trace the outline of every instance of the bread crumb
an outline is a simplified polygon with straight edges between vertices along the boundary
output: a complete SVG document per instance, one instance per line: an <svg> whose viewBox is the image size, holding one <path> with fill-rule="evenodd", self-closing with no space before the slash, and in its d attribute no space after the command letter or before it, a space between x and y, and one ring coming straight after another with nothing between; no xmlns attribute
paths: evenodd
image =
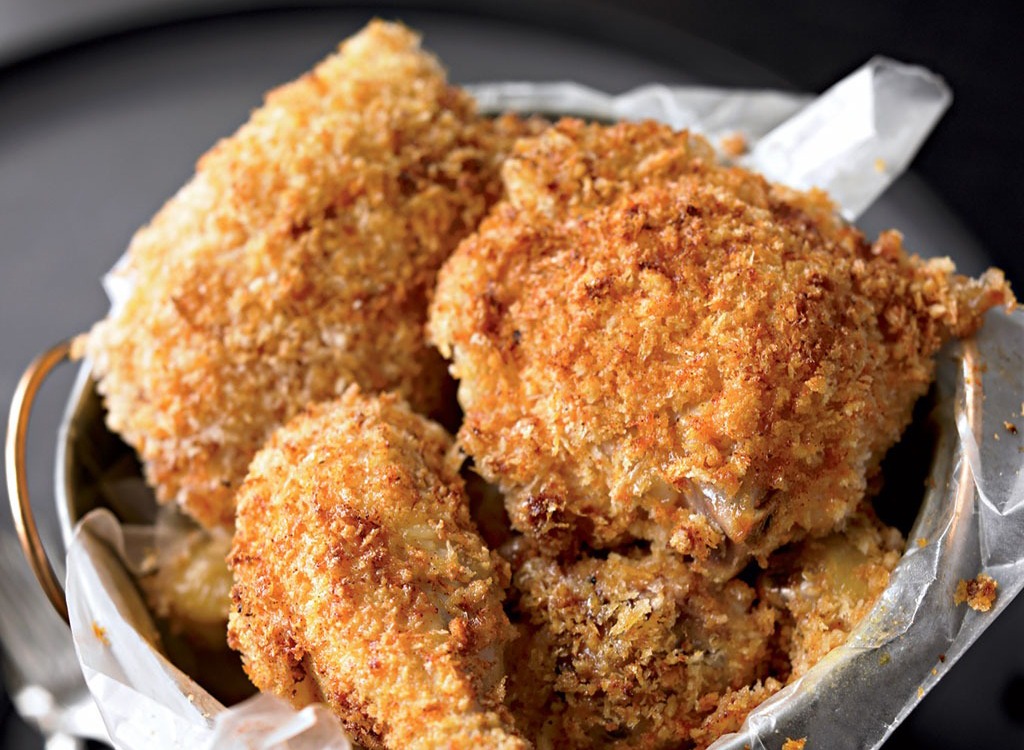
<svg viewBox="0 0 1024 750"><path fill-rule="evenodd" d="M96 621L92 621L92 631L95 637L105 646L110 646L110 641L107 635L106 629L99 625Z"/></svg>
<svg viewBox="0 0 1024 750"><path fill-rule="evenodd" d="M997 597L997 582L991 577L981 572L977 577L969 581L965 580L959 580L954 597L954 604L958 605L965 602L973 609L980 612L986 612L990 610Z"/></svg>
<svg viewBox="0 0 1024 750"><path fill-rule="evenodd" d="M924 548L928 543L928 539L925 537L919 537L916 541L917 546L920 548Z"/></svg>
<svg viewBox="0 0 1024 750"><path fill-rule="evenodd" d="M932 667L931 674L934 676L938 675L937 674L937 668Z"/></svg>
<svg viewBox="0 0 1024 750"><path fill-rule="evenodd" d="M806 743L806 737L794 740L787 737L786 741L782 747L782 750L804 750Z"/></svg>
<svg viewBox="0 0 1024 750"><path fill-rule="evenodd" d="M885 160L881 158L877 158L874 162L874 167L876 172L880 173L884 173L887 168L887 164Z"/></svg>
<svg viewBox="0 0 1024 750"><path fill-rule="evenodd" d="M1012 422L1008 421L1004 421L1004 427L1009 434L1014 435L1018 434L1018 429Z"/></svg>
<svg viewBox="0 0 1024 750"><path fill-rule="evenodd" d="M925 692L922 686L918 686L917 690L917 694L918 698L922 698L924 696Z"/></svg>
<svg viewBox="0 0 1024 750"><path fill-rule="evenodd" d="M889 653L882 653L879 658L879 665L884 666L891 661L891 657Z"/></svg>
<svg viewBox="0 0 1024 750"><path fill-rule="evenodd" d="M740 131L721 137L719 144L720 151L726 156L736 158L748 152L748 144L745 136Z"/></svg>
<svg viewBox="0 0 1024 750"><path fill-rule="evenodd" d="M1000 439L1000 437L998 433L993 433L993 436L994 440L999 441Z"/></svg>

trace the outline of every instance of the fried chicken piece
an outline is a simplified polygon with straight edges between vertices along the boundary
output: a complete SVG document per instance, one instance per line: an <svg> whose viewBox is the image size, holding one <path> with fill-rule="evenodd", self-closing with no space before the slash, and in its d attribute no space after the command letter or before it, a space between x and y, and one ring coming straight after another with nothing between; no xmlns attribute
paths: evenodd
<svg viewBox="0 0 1024 750"><path fill-rule="evenodd" d="M183 633L209 647L224 646L227 620L230 607L230 593L232 578L225 561L231 545L231 534L226 530L218 528L209 532L199 529L177 536L174 542L158 548L156 564L153 572L139 579L139 585L151 610L159 617L168 621L172 631Z"/></svg>
<svg viewBox="0 0 1024 750"><path fill-rule="evenodd" d="M715 709L721 695L745 687L768 674L770 637L774 630L775 612L770 606L754 605L755 591L739 579L718 585L694 573L681 557L665 550L633 551L629 554L609 553L606 559L586 555L568 564L540 556L519 553L513 580L520 597L516 608L523 621L524 637L512 646L509 705L538 747L607 748L676 748L693 746L692 734Z"/></svg>
<svg viewBox="0 0 1024 750"><path fill-rule="evenodd" d="M256 457L239 494L236 534L229 560L235 579L228 643L242 652L245 669L259 689L279 695L298 707L317 701L325 702L359 741L372 748L528 748L514 733L512 719L503 703L503 649L515 633L502 608L508 566L485 546L469 519L468 503L458 471L461 458L444 429L417 415L394 396L364 397L353 388L337 401L314 406L276 432Z"/></svg>
<svg viewBox="0 0 1024 750"><path fill-rule="evenodd" d="M891 573L899 561L904 548L904 541L899 531L882 523L870 507L862 507L847 520L842 529L824 538L810 539L774 554L758 582L759 595L782 613L783 649L788 652L792 679L802 676L832 649L844 643L851 632L871 609L888 585Z"/></svg>
<svg viewBox="0 0 1024 750"><path fill-rule="evenodd" d="M428 334L451 364L465 418L458 437L483 476L505 492L513 526L538 540L548 555L570 552L581 542L604 549L638 538L673 547L724 580L753 555L762 563L770 552L791 540L827 533L859 503L886 450L896 441L933 376L933 355L946 339L976 331L987 309L1014 301L1000 271L990 270L977 282L957 275L950 260L907 257L898 232L885 232L873 245L839 217L823 192L797 193L744 170L717 165L710 145L693 135L650 122L604 126L565 119L539 137L520 140L503 171L508 196L443 265L428 322Z"/></svg>
<svg viewBox="0 0 1024 750"><path fill-rule="evenodd" d="M255 452L273 430L310 402L337 397L353 382L370 391L396 390L422 413L437 413L455 400L440 356L426 345L423 332L428 297L441 263L500 195L498 168L516 135L538 126L509 117L490 120L477 116L471 96L447 83L438 61L420 50L418 36L401 26L375 21L301 78L271 92L249 121L199 160L195 175L133 239L120 277L132 286L130 297L78 344L90 358L108 411L108 425L136 449L161 502L175 500L204 526L232 524L234 495Z"/></svg>
<svg viewBox="0 0 1024 750"><path fill-rule="evenodd" d="M241 702L255 693L254 687L243 671L239 654L229 649L227 642L227 624L231 601L232 577L225 560L232 543L232 533L224 528L197 529L190 523L186 532L184 519L175 513L168 513L157 521L156 547L137 582L156 621L160 638L160 651L183 672L189 675L225 705Z"/></svg>

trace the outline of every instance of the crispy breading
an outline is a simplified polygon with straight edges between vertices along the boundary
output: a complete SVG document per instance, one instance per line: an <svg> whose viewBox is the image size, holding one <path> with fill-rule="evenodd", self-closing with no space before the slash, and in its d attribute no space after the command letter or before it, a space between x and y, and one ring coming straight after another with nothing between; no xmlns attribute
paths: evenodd
<svg viewBox="0 0 1024 750"><path fill-rule="evenodd" d="M709 694L701 698L701 705L714 706L713 711L704 717L700 725L691 732L695 750L705 748L723 735L738 731L749 713L783 687L777 679L770 677L735 690L727 690L723 695Z"/></svg>
<svg viewBox="0 0 1024 750"><path fill-rule="evenodd" d="M781 649L788 654L792 680L801 676L831 650L845 642L850 633L871 609L888 585L891 573L899 561L905 544L899 531L882 523L868 505L860 508L846 520L841 530L822 538L806 540L774 554L757 584L759 595L781 613Z"/></svg>
<svg viewBox="0 0 1024 750"><path fill-rule="evenodd" d="M234 495L252 457L271 431L312 401L336 397L353 381L368 390L397 390L421 413L436 413L455 401L441 358L424 343L423 322L438 267L463 236L473 229L500 192L498 168L516 135L539 126L509 117L490 120L477 116L472 98L447 83L437 60L419 49L419 36L398 25L375 21L303 77L271 92L246 124L200 159L194 176L132 240L126 266L116 273L133 286L129 298L79 344L91 358L111 427L136 449L161 502L175 500L203 525L232 524Z"/></svg>
<svg viewBox="0 0 1024 750"><path fill-rule="evenodd" d="M485 545L469 519L468 501L458 471L461 460L447 432L416 414L391 394L369 399L352 388L339 400L312 407L276 432L255 458L239 494L236 534L229 560L235 579L228 642L242 653L246 671L261 690L278 694L299 707L318 700L327 704L359 741L373 748L528 748L514 733L512 718L503 704L503 649L515 633L502 608L508 565Z"/></svg>
<svg viewBox="0 0 1024 750"><path fill-rule="evenodd" d="M523 638L511 647L509 704L526 732L541 747L677 748L693 746L692 735L715 710L721 694L741 689L768 675L770 637L774 631L775 613L770 606L754 604L755 590L738 579L718 585L694 573L681 557L663 550L611 552L606 559L584 556L568 564L520 551L514 555L514 584L520 596L514 610L522 620Z"/></svg>
<svg viewBox="0 0 1024 750"><path fill-rule="evenodd" d="M985 310L1014 300L1001 272L990 270L977 282L957 275L950 260L907 257L899 233L886 232L873 244L841 219L822 192L801 193L769 183L755 173L716 164L710 145L693 135L650 122L604 126L564 120L540 136L521 140L503 170L508 195L442 267L428 323L429 336L451 362L465 419L458 437L483 476L503 489L515 528L538 539L549 555L572 550L578 542L605 549L637 538L669 545L724 579L753 554L760 560L787 541L828 532L859 504L882 457L909 422L913 405L933 378L933 354L951 336L966 336L980 326Z"/></svg>
<svg viewBox="0 0 1024 750"><path fill-rule="evenodd" d="M954 604L959 605L965 602L973 609L980 612L988 612L997 599L998 582L990 576L984 573L980 573L973 579L959 581L954 594Z"/></svg>

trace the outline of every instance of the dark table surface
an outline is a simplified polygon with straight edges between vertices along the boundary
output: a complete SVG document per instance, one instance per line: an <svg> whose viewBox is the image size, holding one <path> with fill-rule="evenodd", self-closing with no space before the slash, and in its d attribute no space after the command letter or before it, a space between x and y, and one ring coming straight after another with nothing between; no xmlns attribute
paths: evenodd
<svg viewBox="0 0 1024 750"><path fill-rule="evenodd" d="M304 11L233 13L283 4L229 0L201 3L184 0L4 0L0 5L0 287L0 397L7 403L19 370L44 345L75 332L104 312L105 302L96 280L120 253L129 236L190 173L197 154L244 119L262 90L299 72L371 14L372 10L328 11L329 3L304 3ZM925 64L948 77L957 101L914 165L917 176L904 181L866 221L870 230L896 216L934 216L936 221L909 227L908 237L929 244L926 254L951 252L973 272L988 257L1005 268L1020 289L1024 280L1024 258L1016 249L1022 221L1024 154L1013 135L1019 112L1013 92L1023 82L1018 31L997 3L950 15L919 2L843 4L719 2L713 5L637 0L627 2L509 3L407 3L399 15L428 32L428 45L440 53L456 82L516 77L536 80L572 78L613 92L647 81L790 88L817 92L877 52ZM1024 603L1021 599L1002 616L887 743L890 748L1024 747ZM70 376L64 373L42 395L55 406L39 415L30 449L48 456ZM3 695L0 748L41 747L41 739L17 720ZM186 98L194 108L186 128L169 130L162 126ZM45 499L50 469L45 459L29 474L32 485ZM102 145L85 153L60 149L83 138ZM105 129L130 121L131 129L110 140ZM203 23L178 21L225 14ZM238 54L225 54L224 40L230 40ZM446 6L447 12L427 12L427 6ZM125 71L125 58L138 64Z"/></svg>

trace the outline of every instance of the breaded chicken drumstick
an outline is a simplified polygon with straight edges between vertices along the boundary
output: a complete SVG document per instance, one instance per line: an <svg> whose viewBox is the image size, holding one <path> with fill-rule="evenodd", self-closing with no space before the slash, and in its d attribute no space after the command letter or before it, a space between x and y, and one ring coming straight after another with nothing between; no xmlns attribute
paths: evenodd
<svg viewBox="0 0 1024 750"><path fill-rule="evenodd" d="M486 479L502 487L513 524L554 555L584 544L606 548L637 538L671 546L727 578L752 554L761 560L786 541L828 532L860 503L883 456L909 422L913 405L932 380L934 354L949 337L968 335L980 326L985 310L1014 300L1000 272L992 270L976 281L956 275L949 259L924 260L906 255L897 232L884 233L874 244L839 218L824 194L787 190L745 170L720 166L705 140L652 123L600 126L567 119L540 136L521 140L503 170L508 195L442 268L428 326L432 339L451 362L465 416L458 438Z"/></svg>
<svg viewBox="0 0 1024 750"><path fill-rule="evenodd" d="M439 411L448 403L444 364L422 337L428 297L441 263L499 196L498 167L514 139L527 125L510 117L490 120L477 116L472 98L446 83L440 63L420 49L416 34L398 25L375 21L300 79L271 92L245 125L202 157L192 178L134 238L120 275L133 286L129 298L83 340L108 411L108 425L136 449L161 502L176 500L204 526L232 524L235 493L253 456L272 430L311 402L339 396L351 382L371 391L396 390L423 414Z"/></svg>
<svg viewBox="0 0 1024 750"><path fill-rule="evenodd" d="M310 408L278 431L256 457L239 495L236 533L229 561L235 580L228 642L242 653L245 670L260 689L284 697L298 707L320 700L328 705L361 743L374 748L527 748L514 733L511 716L503 706L503 651L514 632L502 608L508 566L485 546L469 519L468 502L458 471L461 460L444 429L413 413L392 394L368 399L352 389L339 400Z"/></svg>

